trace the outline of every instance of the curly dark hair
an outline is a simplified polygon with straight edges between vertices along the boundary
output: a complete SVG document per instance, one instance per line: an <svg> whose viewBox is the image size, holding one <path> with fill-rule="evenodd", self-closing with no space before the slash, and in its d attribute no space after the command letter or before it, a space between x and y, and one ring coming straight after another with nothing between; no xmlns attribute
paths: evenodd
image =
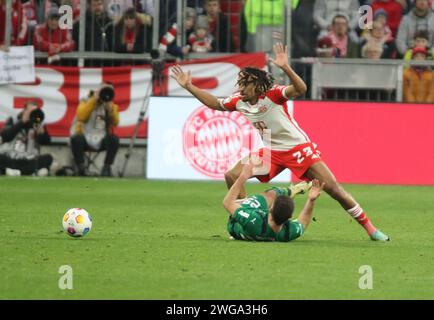
<svg viewBox="0 0 434 320"><path fill-rule="evenodd" d="M263 95L271 88L274 83L274 77L269 73L260 69L252 67L245 67L238 73L238 77L237 86L245 86L250 83L254 83L256 90L257 95Z"/></svg>

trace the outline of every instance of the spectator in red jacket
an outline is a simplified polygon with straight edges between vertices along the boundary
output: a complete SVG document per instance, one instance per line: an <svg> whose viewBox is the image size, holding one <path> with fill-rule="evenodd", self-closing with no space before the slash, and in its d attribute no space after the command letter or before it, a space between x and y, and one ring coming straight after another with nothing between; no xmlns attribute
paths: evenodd
<svg viewBox="0 0 434 320"><path fill-rule="evenodd" d="M388 16L388 25L392 32L392 36L395 37L401 20L403 15L403 9L401 5L395 0L375 0L372 4L373 13L375 14L379 9L383 9L387 12Z"/></svg>
<svg viewBox="0 0 434 320"><path fill-rule="evenodd" d="M36 0L22 0L22 7L27 19L27 23L30 28L34 28L37 24L37 5Z"/></svg>
<svg viewBox="0 0 434 320"><path fill-rule="evenodd" d="M11 41L11 45L17 46L26 44L28 39L27 38L28 35L27 20L20 1L18 0L13 0L12 5L12 20ZM6 0L0 0L0 49L5 46L6 15Z"/></svg>
<svg viewBox="0 0 434 320"><path fill-rule="evenodd" d="M59 19L60 17L57 6L53 6L49 12L47 18L47 22L43 24L38 25L35 30L33 37L33 42L35 49L41 51L48 52L49 58L49 63L59 60L61 58L57 55L61 52L69 52L74 50L75 44L70 33L68 29L60 29L59 24Z"/></svg>

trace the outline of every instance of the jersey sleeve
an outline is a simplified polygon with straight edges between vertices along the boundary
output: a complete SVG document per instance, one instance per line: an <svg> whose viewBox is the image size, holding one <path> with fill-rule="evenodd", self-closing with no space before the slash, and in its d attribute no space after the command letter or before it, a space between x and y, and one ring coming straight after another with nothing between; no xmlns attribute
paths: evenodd
<svg viewBox="0 0 434 320"><path fill-rule="evenodd" d="M304 234L304 226L297 220L293 220L289 222L289 241L294 240L300 237Z"/></svg>
<svg viewBox="0 0 434 320"><path fill-rule="evenodd" d="M240 100L240 96L239 94L235 94L233 95L223 99L218 99L221 106L223 108L227 111L236 111L236 106L239 100Z"/></svg>
<svg viewBox="0 0 434 320"><path fill-rule="evenodd" d="M284 85L277 86L279 85L274 85L267 93L267 97L275 103L280 105L285 103L285 102L290 99L285 95L285 89L288 87Z"/></svg>
<svg viewBox="0 0 434 320"><path fill-rule="evenodd" d="M276 240L280 242L288 242L296 239L300 237L304 234L304 227L301 223L296 220L291 220L293 221L287 221L277 235Z"/></svg>

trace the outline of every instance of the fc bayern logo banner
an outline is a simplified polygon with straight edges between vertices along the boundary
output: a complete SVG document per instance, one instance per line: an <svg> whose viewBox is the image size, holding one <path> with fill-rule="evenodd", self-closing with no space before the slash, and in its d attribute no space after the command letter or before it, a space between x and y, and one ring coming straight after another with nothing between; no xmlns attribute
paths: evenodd
<svg viewBox="0 0 434 320"><path fill-rule="evenodd" d="M147 177L151 179L200 180L224 180L224 173L229 169L239 160L263 146L262 140L258 132L240 112L228 112L212 110L203 105L194 98L160 98L154 97L150 101L147 164ZM272 181L289 182L291 175L287 170Z"/></svg>
<svg viewBox="0 0 434 320"><path fill-rule="evenodd" d="M212 110L205 106L201 106L192 113L187 120L183 129L183 145L185 157L194 168L208 177L221 179L226 171L239 160L249 155L250 152L255 150L261 145L260 140L256 131L249 121L240 112L227 112Z"/></svg>

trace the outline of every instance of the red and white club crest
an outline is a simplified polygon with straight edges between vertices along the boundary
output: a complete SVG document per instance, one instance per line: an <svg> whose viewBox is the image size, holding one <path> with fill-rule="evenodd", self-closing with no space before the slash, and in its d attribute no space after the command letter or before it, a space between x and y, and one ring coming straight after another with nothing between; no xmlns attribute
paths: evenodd
<svg viewBox="0 0 434 320"><path fill-rule="evenodd" d="M225 173L237 161L246 156L260 145L260 138L255 129L245 117L240 112L227 112L212 110L202 105L192 113L186 121L183 132L183 143L185 156L193 167L200 172L209 177L222 179Z"/></svg>

